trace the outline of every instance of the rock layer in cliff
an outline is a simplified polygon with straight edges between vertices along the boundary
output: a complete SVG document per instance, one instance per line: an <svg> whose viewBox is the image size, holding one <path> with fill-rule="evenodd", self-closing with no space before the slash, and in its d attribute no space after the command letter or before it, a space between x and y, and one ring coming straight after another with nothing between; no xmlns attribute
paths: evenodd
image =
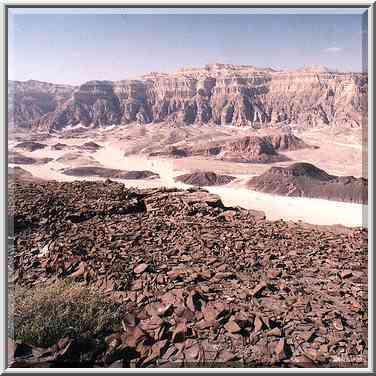
<svg viewBox="0 0 376 376"><path fill-rule="evenodd" d="M90 81L78 87L67 90L56 89L58 93L62 92L55 101L58 105L49 106L33 115L33 129L40 131L58 131L80 124L84 127L105 127L135 122L142 124L164 122L168 124L204 124L241 126L248 126L256 128L277 127L286 124L299 127L313 127L325 125L331 125L343 127L360 127L367 122L367 104L368 82L367 75L359 73L341 73L320 69L309 69L293 71L274 71L270 69L257 69L251 66L240 66L225 64L215 64L196 69L184 70L169 74L152 73L144 76L141 80L103 81ZM24 94L19 85L14 88L18 94L15 103L23 103L23 117L34 110L31 103L29 108Z"/></svg>
<svg viewBox="0 0 376 376"><path fill-rule="evenodd" d="M60 103L63 103L69 99L74 91L74 87L69 85L61 85L31 80L22 82L20 81L9 81L8 90L8 124L10 128L24 128L28 129L32 126L33 122L38 120L44 115L48 113L53 112L58 109Z"/></svg>

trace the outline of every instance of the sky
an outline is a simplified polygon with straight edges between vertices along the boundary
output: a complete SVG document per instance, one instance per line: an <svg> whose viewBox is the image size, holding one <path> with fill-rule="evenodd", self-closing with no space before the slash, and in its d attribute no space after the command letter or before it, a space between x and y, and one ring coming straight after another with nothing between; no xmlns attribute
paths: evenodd
<svg viewBox="0 0 376 376"><path fill-rule="evenodd" d="M367 25L365 21L364 10L338 11L330 13L327 9L321 13L315 10L315 14L283 10L278 13L259 9L252 14L239 10L206 11L199 9L172 12L164 9L148 10L141 14L141 10L111 9L64 10L22 9L9 9L8 30L8 69L9 79L22 80L32 79L57 83L78 84L91 80L116 80L134 78L153 71L162 72L171 72L183 67L198 67L213 63L249 64L259 67L271 67L275 69L294 69L306 66L323 65L333 69L360 72L365 64L364 40L367 36Z"/></svg>

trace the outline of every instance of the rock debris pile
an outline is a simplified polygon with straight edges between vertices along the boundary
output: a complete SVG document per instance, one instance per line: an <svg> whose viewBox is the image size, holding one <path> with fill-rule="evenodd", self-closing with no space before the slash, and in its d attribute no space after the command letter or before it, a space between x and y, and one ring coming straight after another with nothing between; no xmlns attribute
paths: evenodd
<svg viewBox="0 0 376 376"><path fill-rule="evenodd" d="M9 183L9 220L15 243L9 247L10 283L28 287L41 285L57 279L67 279L96 288L117 298L123 308L122 328L101 339L63 338L51 348L40 349L21 342L10 342L14 366L34 367L38 366L131 367L213 367L217 366L256 367L366 367L367 360L367 230L358 228L339 232L329 228L322 230L284 221L270 222L260 213L238 208L225 208L219 197L197 188L185 190L159 188L142 190L129 188L108 180L104 182L49 182L31 183L17 179Z"/></svg>

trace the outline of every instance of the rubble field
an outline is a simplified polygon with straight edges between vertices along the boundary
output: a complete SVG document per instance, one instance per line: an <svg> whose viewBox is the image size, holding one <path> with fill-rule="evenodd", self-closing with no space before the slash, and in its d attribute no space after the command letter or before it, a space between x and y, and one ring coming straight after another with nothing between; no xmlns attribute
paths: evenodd
<svg viewBox="0 0 376 376"><path fill-rule="evenodd" d="M65 182L24 180L16 178L9 181L8 208L9 232L9 295L15 286L33 289L63 280L88 287L115 300L122 311L120 328L88 338L66 336L47 349L9 337L10 362L13 367L367 367L368 352L367 283L367 229L357 228L308 226L303 223L266 220L263 212L225 207L218 196L198 188L183 190L175 188L136 189L110 180Z"/></svg>

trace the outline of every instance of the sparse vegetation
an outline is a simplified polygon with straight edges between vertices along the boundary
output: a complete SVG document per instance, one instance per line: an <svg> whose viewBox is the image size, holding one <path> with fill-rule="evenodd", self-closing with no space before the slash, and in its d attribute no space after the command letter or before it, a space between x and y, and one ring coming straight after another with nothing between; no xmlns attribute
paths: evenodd
<svg viewBox="0 0 376 376"><path fill-rule="evenodd" d="M60 281L45 287L22 288L17 286L14 291L13 310L14 318L10 317L9 321L13 320L15 338L37 346L50 346L65 336L86 336L99 335L110 329L118 327L120 321L119 317L120 311L119 305L96 290L73 282Z"/></svg>

